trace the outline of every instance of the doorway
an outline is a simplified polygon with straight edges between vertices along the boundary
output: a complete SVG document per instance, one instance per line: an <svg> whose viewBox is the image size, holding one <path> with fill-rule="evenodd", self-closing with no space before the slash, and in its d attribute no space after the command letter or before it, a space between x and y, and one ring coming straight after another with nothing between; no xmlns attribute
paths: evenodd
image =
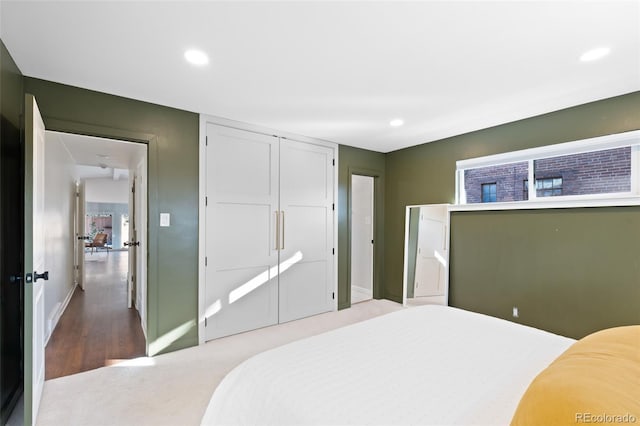
<svg viewBox="0 0 640 426"><path fill-rule="evenodd" d="M146 226L146 198L132 196L131 192L138 180L138 192L145 193L147 148L144 144L58 132L45 131L46 156L45 211L46 229L59 229L55 236L46 237L46 261L50 271L50 280L45 288L45 376L47 380L113 364L123 360L145 355L146 347L144 328L145 297L132 298L137 282L139 292L146 292L146 280L141 279L142 259L146 259L146 240L139 241L140 232L132 233ZM133 216L138 217L135 227L130 223ZM55 217L60 224L53 223Z"/></svg>
<svg viewBox="0 0 640 426"><path fill-rule="evenodd" d="M374 248L374 177L352 174L351 179L351 279L351 304L373 299Z"/></svg>

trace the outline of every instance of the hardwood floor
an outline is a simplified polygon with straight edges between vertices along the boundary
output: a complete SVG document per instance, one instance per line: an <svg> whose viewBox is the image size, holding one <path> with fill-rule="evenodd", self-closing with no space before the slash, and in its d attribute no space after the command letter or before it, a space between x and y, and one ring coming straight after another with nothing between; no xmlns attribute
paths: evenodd
<svg viewBox="0 0 640 426"><path fill-rule="evenodd" d="M85 291L77 287L69 304L52 335L46 347L46 379L51 379L97 368L112 364L121 360L144 356L145 350L145 342L138 313L135 309L128 309L126 289L127 283L128 253L124 251L115 251L110 253L102 252L87 254L85 264L86 276Z"/></svg>

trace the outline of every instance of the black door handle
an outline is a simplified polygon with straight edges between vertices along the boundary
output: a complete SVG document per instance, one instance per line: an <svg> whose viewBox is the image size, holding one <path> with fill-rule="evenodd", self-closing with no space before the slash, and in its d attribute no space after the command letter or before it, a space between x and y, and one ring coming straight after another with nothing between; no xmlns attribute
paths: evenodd
<svg viewBox="0 0 640 426"><path fill-rule="evenodd" d="M45 271L44 273L40 274L39 274L35 271L34 270L33 282L37 282L38 279L42 279L46 281L49 280L49 271Z"/></svg>
<svg viewBox="0 0 640 426"><path fill-rule="evenodd" d="M138 241L134 242L126 242L125 241L124 246L139 246L140 244L140 242Z"/></svg>

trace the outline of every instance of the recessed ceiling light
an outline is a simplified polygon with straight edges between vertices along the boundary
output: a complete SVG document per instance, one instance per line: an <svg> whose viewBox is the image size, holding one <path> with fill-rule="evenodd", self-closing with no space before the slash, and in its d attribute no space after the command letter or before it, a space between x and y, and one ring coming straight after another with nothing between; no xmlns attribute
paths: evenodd
<svg viewBox="0 0 640 426"><path fill-rule="evenodd" d="M394 119L390 121L389 125L393 127L398 127L403 125L404 123L405 122L401 119Z"/></svg>
<svg viewBox="0 0 640 426"><path fill-rule="evenodd" d="M191 64L200 66L208 64L209 60L208 56L202 51L194 49L188 49L184 55L186 60Z"/></svg>
<svg viewBox="0 0 640 426"><path fill-rule="evenodd" d="M608 47L599 47L587 51L581 55L580 60L583 62L588 62L597 60L602 58L606 56L610 53L611 49Z"/></svg>

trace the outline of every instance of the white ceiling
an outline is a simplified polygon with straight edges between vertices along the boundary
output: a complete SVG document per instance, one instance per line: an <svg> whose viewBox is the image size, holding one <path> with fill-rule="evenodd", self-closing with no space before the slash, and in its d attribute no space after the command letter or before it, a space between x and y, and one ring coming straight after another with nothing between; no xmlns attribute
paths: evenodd
<svg viewBox="0 0 640 426"><path fill-rule="evenodd" d="M146 145L96 137L65 133L50 131L46 131L45 140L55 139L63 144L76 165L77 179L98 178L109 178L114 180L127 179L129 169L134 169L146 154Z"/></svg>
<svg viewBox="0 0 640 426"><path fill-rule="evenodd" d="M640 90L640 1L424 1L326 2L316 1L260 2L166 1L1 1L0 35L22 72L26 75L202 113L210 114L345 144L386 152L600 99ZM203 50L210 56L210 64L198 68L184 62L183 52L192 46ZM611 47L611 54L600 61L584 63L578 59L583 52L599 46ZM390 119L404 118L405 126L390 128Z"/></svg>

